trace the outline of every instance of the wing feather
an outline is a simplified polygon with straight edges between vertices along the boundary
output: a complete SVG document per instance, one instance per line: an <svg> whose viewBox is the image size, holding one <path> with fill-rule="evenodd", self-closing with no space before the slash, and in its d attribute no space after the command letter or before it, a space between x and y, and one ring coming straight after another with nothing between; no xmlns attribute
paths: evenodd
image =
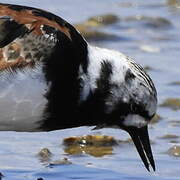
<svg viewBox="0 0 180 180"><path fill-rule="evenodd" d="M57 34L60 33L64 35L70 41L72 41L70 31L73 27L65 21L59 17L48 12L39 9L21 6L16 5L2 4L0 2L0 71L4 70L9 68L14 69L26 66L32 67L36 62L42 61L51 55L58 40Z"/></svg>

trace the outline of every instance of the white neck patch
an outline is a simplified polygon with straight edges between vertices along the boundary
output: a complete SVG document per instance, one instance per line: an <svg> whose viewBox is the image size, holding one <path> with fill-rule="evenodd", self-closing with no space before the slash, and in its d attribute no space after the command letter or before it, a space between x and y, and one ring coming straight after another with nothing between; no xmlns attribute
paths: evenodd
<svg viewBox="0 0 180 180"><path fill-rule="evenodd" d="M123 122L123 126L124 125L127 127L131 126L139 128L146 126L148 123L149 122L142 117L142 116L135 114L128 114L130 115L126 116Z"/></svg>

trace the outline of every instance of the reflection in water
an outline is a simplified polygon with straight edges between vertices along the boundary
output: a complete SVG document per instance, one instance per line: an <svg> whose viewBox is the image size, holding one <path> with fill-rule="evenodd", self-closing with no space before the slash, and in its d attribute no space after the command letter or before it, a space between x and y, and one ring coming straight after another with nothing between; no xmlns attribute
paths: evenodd
<svg viewBox="0 0 180 180"><path fill-rule="evenodd" d="M95 157L102 157L106 155L111 155L113 151L113 147L107 146L108 147L104 146L98 146L82 145L74 145L67 147L63 150L68 154L72 155L87 154L88 154Z"/></svg>

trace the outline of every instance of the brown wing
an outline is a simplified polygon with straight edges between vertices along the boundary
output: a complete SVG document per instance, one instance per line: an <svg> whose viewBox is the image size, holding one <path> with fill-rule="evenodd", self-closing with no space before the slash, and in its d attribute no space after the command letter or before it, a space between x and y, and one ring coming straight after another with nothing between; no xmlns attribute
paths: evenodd
<svg viewBox="0 0 180 180"><path fill-rule="evenodd" d="M9 68L14 69L26 66L33 66L36 62L41 61L51 54L58 40L57 34L60 33L64 35L70 41L77 39L77 46L80 42L76 36L81 37L77 31L69 24L65 21L59 17L48 12L39 9L28 7L15 5L5 4L0 4L0 71L4 70Z"/></svg>

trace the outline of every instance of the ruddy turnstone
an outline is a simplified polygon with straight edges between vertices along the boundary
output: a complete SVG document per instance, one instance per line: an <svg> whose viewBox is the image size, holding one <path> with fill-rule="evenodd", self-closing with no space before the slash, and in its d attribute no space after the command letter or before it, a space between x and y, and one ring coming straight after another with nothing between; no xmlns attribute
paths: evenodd
<svg viewBox="0 0 180 180"><path fill-rule="evenodd" d="M111 127L115 127L123 129L129 133L146 168L149 170L149 163L155 171L155 165L149 141L147 126L149 122L155 114L157 105L157 94L153 82L140 65L139 65L130 58L119 52L115 51L91 46L86 41L73 26L61 18L49 12L35 8L0 3L0 130L29 131L46 131L76 127L83 126L96 126L96 128Z"/></svg>

